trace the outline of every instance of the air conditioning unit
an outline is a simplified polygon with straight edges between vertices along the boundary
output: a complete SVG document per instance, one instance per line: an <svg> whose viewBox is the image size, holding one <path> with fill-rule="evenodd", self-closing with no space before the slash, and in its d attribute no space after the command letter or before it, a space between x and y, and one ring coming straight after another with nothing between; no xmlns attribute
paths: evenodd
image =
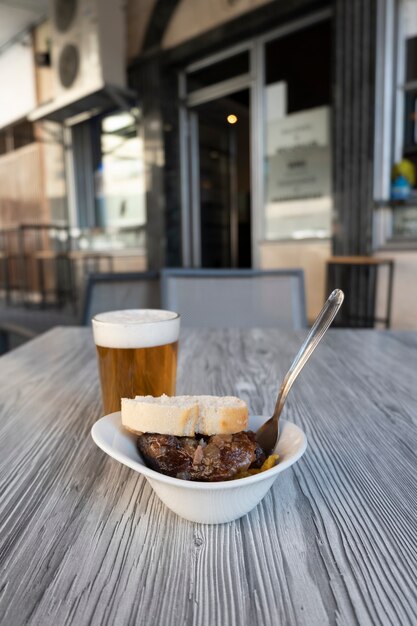
<svg viewBox="0 0 417 626"><path fill-rule="evenodd" d="M50 0L52 69L55 92L53 101L40 107L32 112L31 119L53 119L57 121L63 121L95 107L99 109L109 105L110 101L121 97L126 87L126 72L125 45L126 17L124 0Z"/></svg>

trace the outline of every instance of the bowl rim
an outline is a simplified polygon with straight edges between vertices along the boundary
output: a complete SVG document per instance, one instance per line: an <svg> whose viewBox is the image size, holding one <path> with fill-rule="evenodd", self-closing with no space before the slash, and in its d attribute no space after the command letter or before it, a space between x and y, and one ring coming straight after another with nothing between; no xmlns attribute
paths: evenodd
<svg viewBox="0 0 417 626"><path fill-rule="evenodd" d="M233 479L226 481L204 482L186 480L168 476L150 468L146 465L138 451L136 451L142 462L136 461L125 454L116 450L107 444L100 435L100 429L104 424L113 426L121 436L131 439L136 436L123 428L121 422L121 412L117 411L102 417L94 423L91 429L91 436L96 445L111 457L150 479L170 485L186 489L209 490L235 489L240 486L248 486L276 476L299 460L307 448L307 438L304 432L295 424L284 419L280 419L280 429L290 428L297 435L301 437L298 449L286 460L276 465L272 468L255 475L239 479ZM263 417L258 415L252 415L249 417Z"/></svg>

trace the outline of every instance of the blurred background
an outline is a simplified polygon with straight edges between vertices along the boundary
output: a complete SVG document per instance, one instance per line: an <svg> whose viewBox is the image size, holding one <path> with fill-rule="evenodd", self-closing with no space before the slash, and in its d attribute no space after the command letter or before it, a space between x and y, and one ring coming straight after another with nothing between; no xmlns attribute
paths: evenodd
<svg viewBox="0 0 417 626"><path fill-rule="evenodd" d="M315 317L328 290L336 284L347 290L353 312L372 289L375 325L417 330L417 0L49 0L0 0L0 319L38 320L38 330L57 323L72 323L79 318L88 273L158 270L164 267L225 268L303 268L305 276L308 319ZM352 269L360 264L368 269L359 276Z"/></svg>

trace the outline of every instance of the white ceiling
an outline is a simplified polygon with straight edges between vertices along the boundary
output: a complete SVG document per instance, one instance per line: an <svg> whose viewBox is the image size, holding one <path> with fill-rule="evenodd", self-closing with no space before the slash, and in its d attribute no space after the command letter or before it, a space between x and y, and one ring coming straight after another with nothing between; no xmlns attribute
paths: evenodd
<svg viewBox="0 0 417 626"><path fill-rule="evenodd" d="M23 31L30 25L38 21L48 13L48 0L0 0L0 47L4 45L19 33Z"/></svg>

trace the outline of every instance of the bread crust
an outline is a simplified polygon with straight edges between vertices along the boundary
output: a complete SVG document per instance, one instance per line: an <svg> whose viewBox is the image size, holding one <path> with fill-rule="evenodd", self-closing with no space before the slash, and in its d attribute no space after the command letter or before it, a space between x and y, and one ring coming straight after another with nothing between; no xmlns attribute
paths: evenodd
<svg viewBox="0 0 417 626"><path fill-rule="evenodd" d="M223 397L215 396L175 396L171 398L164 396L157 398L147 396L139 397L132 399L122 398L122 425L133 433L153 433L193 437L197 434L205 435L224 434L234 434L247 429L248 423L248 409L246 403L236 397L230 396Z"/></svg>

